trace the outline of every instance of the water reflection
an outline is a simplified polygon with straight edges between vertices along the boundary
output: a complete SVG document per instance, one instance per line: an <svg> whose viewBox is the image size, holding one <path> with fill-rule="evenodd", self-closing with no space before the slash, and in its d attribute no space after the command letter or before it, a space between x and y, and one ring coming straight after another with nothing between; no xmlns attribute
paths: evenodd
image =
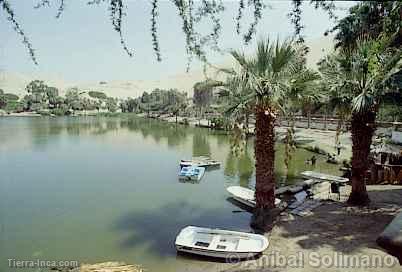
<svg viewBox="0 0 402 272"><path fill-rule="evenodd" d="M240 185L246 187L252 187L254 170L253 139L244 140L240 137L230 137L224 133L198 128L186 127L172 123L163 122L153 119L139 118L130 115L121 117L78 117L56 118L29 118L19 119L13 118L1 119L0 128L7 128L0 131L0 148L8 148L12 145L25 147L28 140L35 149L44 150L49 146L59 143L62 138L67 136L74 137L78 142L85 138L97 140L91 136L113 138L120 139L123 132L135 133L144 139L151 139L157 144L161 143L174 150L186 150L191 149L191 153L184 154L184 157L199 156L209 156L223 162L224 174L230 178L237 178ZM275 162L276 167L275 172L278 183L291 183L298 178L299 173L304 170L315 170L337 174L337 166L325 164L325 157L317 156L318 160L316 166L305 165L305 161L311 158L312 153L301 149L296 150L290 163L287 177L284 177L284 145L277 143ZM233 150L234 142L240 147ZM15 130L10 130L10 126Z"/></svg>
<svg viewBox="0 0 402 272"><path fill-rule="evenodd" d="M226 158L224 172L226 176L233 177L239 177L239 185L246 187L251 187L251 183L254 171L254 161L252 157L253 153L250 150L248 142L242 151L243 152L233 152L233 149L229 152Z"/></svg>
<svg viewBox="0 0 402 272"><path fill-rule="evenodd" d="M224 185L239 185L252 188L254 181L254 156L253 139L249 139L241 152L233 153L229 136L222 132L184 126L131 116L113 118L94 117L42 118L0 118L0 167L2 174L0 181L0 193L1 207L13 207L1 211L6 240L0 242L7 250L0 253L2 259L14 256L29 258L33 252L43 251L43 259L77 259L83 261L102 261L105 257L128 262L138 262L151 271L178 271L175 252L173 241L180 228L186 225L195 225L249 231L250 214L231 204ZM189 185L178 182L179 159L206 154L222 162L222 167L206 173L200 183ZM298 173L311 167L304 165L304 161L313 155L309 151L297 150L293 157L290 168L290 175L297 177ZM283 173L283 145L276 144L276 173L279 177ZM336 166L325 164L325 158L318 156L316 170L336 174ZM6 267L0 261L0 271L7 271ZM170 269L164 266L165 261L173 264ZM80 244L80 251L75 250Z"/></svg>
<svg viewBox="0 0 402 272"><path fill-rule="evenodd" d="M192 153L193 157L202 156L210 156L211 154L211 150L209 140L207 137L207 135L203 133L196 133L194 134L193 135L193 142Z"/></svg>
<svg viewBox="0 0 402 272"><path fill-rule="evenodd" d="M246 222L248 222L250 215L246 213L244 214L233 216L233 214L223 209L211 209L185 202L179 202L175 203L171 203L159 208L157 211L147 212L146 210L142 211L138 211L126 214L119 218L112 227L114 230L127 233L126 239L122 240L120 246L123 248L128 248L135 247L139 245L145 244L151 248L152 252L156 253L161 257L166 257L176 255L176 251L174 247L175 238L180 230L185 227L190 225L199 226L207 226L213 228L222 228L231 229L235 226L243 226L242 230L248 230L248 226L242 225ZM174 218L171 217L174 213Z"/></svg>

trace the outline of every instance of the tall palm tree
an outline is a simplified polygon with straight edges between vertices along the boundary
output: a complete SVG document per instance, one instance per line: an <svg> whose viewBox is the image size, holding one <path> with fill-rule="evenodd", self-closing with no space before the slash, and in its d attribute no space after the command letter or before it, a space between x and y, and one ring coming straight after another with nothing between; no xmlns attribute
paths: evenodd
<svg viewBox="0 0 402 272"><path fill-rule="evenodd" d="M239 99L238 107L246 104L253 105L254 114L256 119L255 136L256 191L255 195L256 199L256 215L260 214L265 211L274 207L274 198L275 181L274 168L275 150L274 146L275 142L275 134L274 129L278 114L284 111L284 107L286 103L288 94L298 81L301 69L305 66L305 60L304 56L305 48L296 44L295 42L288 40L281 43L278 41L272 43L268 40L260 40L257 45L256 53L250 57L246 57L243 53L236 51L232 51L231 54L236 61L238 65L237 69L230 70L231 75L241 83L237 85L241 88L247 87L251 92ZM236 109L236 102L231 106Z"/></svg>
<svg viewBox="0 0 402 272"><path fill-rule="evenodd" d="M365 181L368 168L370 149L372 141L372 137L375 131L375 121L380 103L385 94L392 90L392 77L402 70L402 49L389 48L389 40L385 37L377 40L359 40L356 48L351 51L343 51L328 57L321 63L320 69L325 83L329 86L330 94L338 102L338 106L350 113L352 141L352 191L349 197L349 203L353 205L365 205L369 203L369 199L366 188Z"/></svg>

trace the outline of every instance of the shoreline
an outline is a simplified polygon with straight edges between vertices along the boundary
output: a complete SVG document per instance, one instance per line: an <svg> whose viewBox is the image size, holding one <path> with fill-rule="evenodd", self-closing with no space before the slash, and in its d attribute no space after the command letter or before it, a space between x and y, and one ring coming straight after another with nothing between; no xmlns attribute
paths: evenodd
<svg viewBox="0 0 402 272"><path fill-rule="evenodd" d="M311 128L295 128L295 133L294 137L296 142L297 148L301 148L314 153L327 156L330 155L335 157L337 164L339 164L343 161L350 161L352 154L352 141L350 132L345 132L340 134L339 139L341 146L341 151L338 157L335 143L336 131ZM189 126L221 130L222 129L215 128L210 125L208 120L204 119L199 120L195 118L178 117L177 118L178 124L184 125L184 119L187 119ZM137 114L137 116L145 118L155 119L170 123L176 123L175 117L165 116L164 115L157 117L149 117L144 114ZM275 126L275 132L278 136L278 140L282 142L289 127L285 126ZM250 127L249 135L254 135L254 128Z"/></svg>
<svg viewBox="0 0 402 272"><path fill-rule="evenodd" d="M323 130L312 128L295 128L295 133L294 137L296 142L297 148L302 148L313 153L327 156L330 155L334 157L337 164L339 164L343 161L350 161L352 154L352 141L350 132L342 133L339 137L341 145L341 152L339 156L336 154L335 139L336 131L328 130ZM187 117L177 116L177 124L186 126L213 129L225 131L224 129L213 127L207 119L199 119L192 117ZM173 124L176 123L176 117L168 115L153 116L149 116L145 113L134 114L138 117L154 119ZM47 115L42 115L38 113L30 112L23 112L19 113L12 113L0 115L0 117L57 117L59 116ZM278 137L278 140L282 142L286 134L288 127L286 126L276 126L275 131ZM69 117L92 116L108 116L103 112L78 112L75 114ZM112 116L126 115L126 113L117 112L115 113L106 113ZM254 135L254 128L250 127L249 135Z"/></svg>

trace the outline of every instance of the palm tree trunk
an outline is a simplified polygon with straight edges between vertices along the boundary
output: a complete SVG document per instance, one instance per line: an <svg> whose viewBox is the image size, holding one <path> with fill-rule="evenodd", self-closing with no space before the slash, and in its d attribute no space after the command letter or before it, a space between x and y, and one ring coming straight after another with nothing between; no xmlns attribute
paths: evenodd
<svg viewBox="0 0 402 272"><path fill-rule="evenodd" d="M256 177L256 190L255 194L256 200L256 209L265 210L270 209L275 207L275 195L274 197L275 181L274 166L275 152L274 148L275 142L274 127L276 118L275 113L271 108L257 105L255 109L256 125L255 130L256 139L255 137Z"/></svg>
<svg viewBox="0 0 402 272"><path fill-rule="evenodd" d="M372 141L372 137L375 131L374 124L375 126L376 112L367 112L360 114L356 113L352 115L351 123L352 145L352 174L351 178L352 186L352 191L347 202L352 205L367 205L370 201L366 188L366 183L365 183L369 162L370 148Z"/></svg>

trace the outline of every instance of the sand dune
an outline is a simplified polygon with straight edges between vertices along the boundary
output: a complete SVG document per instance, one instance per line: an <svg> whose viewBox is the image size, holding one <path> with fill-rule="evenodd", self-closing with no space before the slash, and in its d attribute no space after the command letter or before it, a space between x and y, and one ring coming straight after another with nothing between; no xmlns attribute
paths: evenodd
<svg viewBox="0 0 402 272"><path fill-rule="evenodd" d="M197 82L205 79L204 71L200 70L191 71L188 73L183 73L163 78L159 78L154 80L118 80L103 82L90 82L84 83L70 82L63 79L49 76L44 76L40 77L32 75L22 74L17 72L0 70L0 88L7 92L16 94L22 96L26 94L25 87L31 80L38 79L46 81L48 85L57 87L62 95L65 93L68 88L77 87L85 91L103 91L109 96L121 98L134 97L138 97L145 91L151 91L156 88L164 88L162 89L174 88L186 92L191 96L193 85ZM316 68L316 64L319 59L332 50L332 37L324 37L307 43L310 48L310 52L307 56L307 65L312 68ZM208 77L220 80L225 76L221 74L216 75L216 70L209 68L207 72ZM230 67L232 64L230 59L217 65L220 67Z"/></svg>

